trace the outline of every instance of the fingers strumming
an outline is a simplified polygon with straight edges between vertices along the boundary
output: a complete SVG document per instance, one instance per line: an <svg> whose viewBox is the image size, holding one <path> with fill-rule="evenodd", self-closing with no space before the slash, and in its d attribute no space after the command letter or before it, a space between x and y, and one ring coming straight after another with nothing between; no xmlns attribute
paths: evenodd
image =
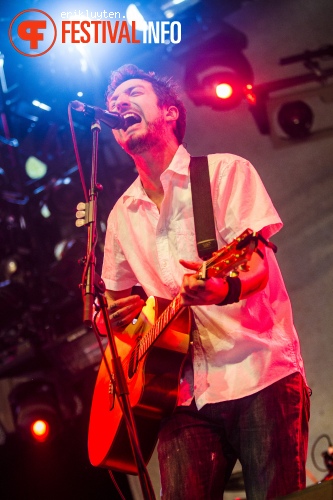
<svg viewBox="0 0 333 500"><path fill-rule="evenodd" d="M122 329L129 325L133 320L140 312L145 302L138 296L131 296L113 302L108 308L110 321L112 327L116 329Z"/></svg>

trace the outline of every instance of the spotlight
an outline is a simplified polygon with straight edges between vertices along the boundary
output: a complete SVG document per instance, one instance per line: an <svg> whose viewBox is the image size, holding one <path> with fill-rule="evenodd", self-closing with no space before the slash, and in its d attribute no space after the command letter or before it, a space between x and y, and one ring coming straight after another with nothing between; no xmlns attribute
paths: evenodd
<svg viewBox="0 0 333 500"><path fill-rule="evenodd" d="M243 54L237 50L224 50L212 52L203 59L198 59L194 60L187 66L184 81L184 86L187 93L196 106L207 105L216 110L228 110L237 107L246 96L248 92L247 88L253 84L253 75L252 68Z"/></svg>
<svg viewBox="0 0 333 500"><path fill-rule="evenodd" d="M32 423L30 427L31 434L34 439L39 442L45 442L48 438L50 434L50 425L48 421L44 419L37 419L32 422Z"/></svg>
<svg viewBox="0 0 333 500"><path fill-rule="evenodd" d="M148 25L143 15L135 4L131 4L127 7L126 11L126 15L127 21L130 25L135 21L136 25L136 29L140 31L144 31L147 30Z"/></svg>
<svg viewBox="0 0 333 500"><path fill-rule="evenodd" d="M158 2L154 1L137 2L129 4L126 10L126 18L128 23L131 24L135 21L137 31L144 31L148 29L148 22L165 21L165 19L170 19L184 15L184 12L200 2L200 0L167 0L165 2Z"/></svg>
<svg viewBox="0 0 333 500"><path fill-rule="evenodd" d="M35 106L46 111L51 111L52 108L48 105L37 100L33 100L32 103Z"/></svg>
<svg viewBox="0 0 333 500"><path fill-rule="evenodd" d="M221 83L217 84L216 89L216 94L219 98L223 99L227 99L231 97L233 93L233 88L229 83L225 82L226 83Z"/></svg>
<svg viewBox="0 0 333 500"><path fill-rule="evenodd" d="M170 19L180 14L196 4L201 0L168 0L163 4L161 5L161 9L167 19Z"/></svg>
<svg viewBox="0 0 333 500"><path fill-rule="evenodd" d="M228 110L238 106L244 97L244 85L242 80L236 72L230 70L210 75L202 79L202 85L204 90L206 103L214 109Z"/></svg>
<svg viewBox="0 0 333 500"><path fill-rule="evenodd" d="M33 156L30 156L26 161L25 166L26 174L27 174L29 178L34 180L43 178L46 175L47 171L47 165L43 162L37 158Z"/></svg>
<svg viewBox="0 0 333 500"><path fill-rule="evenodd" d="M9 396L9 399L17 431L23 438L29 441L42 443L53 439L60 431L63 425L59 403L55 388L52 384L44 380L36 380L23 383L15 387Z"/></svg>
<svg viewBox="0 0 333 500"><path fill-rule="evenodd" d="M298 101L287 102L281 106L277 116L278 122L281 128L286 134L292 138L301 139L306 138L310 133L314 119L314 115L312 110L309 105L302 101L298 100Z"/></svg>

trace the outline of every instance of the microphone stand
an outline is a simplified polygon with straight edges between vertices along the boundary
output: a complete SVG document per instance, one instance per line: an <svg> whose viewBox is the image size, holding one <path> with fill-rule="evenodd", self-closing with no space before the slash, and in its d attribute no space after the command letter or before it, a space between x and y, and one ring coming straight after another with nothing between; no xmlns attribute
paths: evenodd
<svg viewBox="0 0 333 500"><path fill-rule="evenodd" d="M93 316L93 306L95 298L95 271L96 263L95 250L94 252L97 233L96 226L97 204L97 197L98 189L102 189L98 186L96 181L97 177L98 147L98 135L101 129L100 123L95 119L91 126L93 140L92 149L92 159L91 182L89 196L87 219L88 234L87 243L87 249L85 261L85 268L82 281L83 295L83 320L84 324L91 327L93 324L92 320Z"/></svg>
<svg viewBox="0 0 333 500"><path fill-rule="evenodd" d="M94 327L93 318L93 307L96 297L102 312L107 334L112 360L112 369L108 367L109 373L113 375L111 382L115 384L115 389L126 423L133 454L137 467L144 500L155 500L155 496L147 470L145 466L140 447L134 418L132 409L129 399L129 392L125 376L113 334L108 313L108 308L106 298L104 294L105 286L101 279L97 279L95 275L96 259L94 250L97 236L96 224L97 206L97 194L103 187L96 183L97 175L98 153L98 139L101 128L100 122L95 119L91 126L93 138L92 151L92 160L91 183L89 194L89 200L87 208L86 223L88 227L87 250L85 261L85 268L82 279L83 311L83 320L84 324L90 327Z"/></svg>

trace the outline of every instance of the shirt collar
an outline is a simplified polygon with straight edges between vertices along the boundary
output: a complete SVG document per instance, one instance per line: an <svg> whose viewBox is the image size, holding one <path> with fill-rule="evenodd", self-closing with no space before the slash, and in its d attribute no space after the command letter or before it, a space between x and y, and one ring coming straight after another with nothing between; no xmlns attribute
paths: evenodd
<svg viewBox="0 0 333 500"><path fill-rule="evenodd" d="M183 145L180 145L177 150L171 162L166 170L162 175L167 175L167 172L171 171L181 175L188 175L189 169L190 155ZM121 198L122 198L124 204L128 206L133 202L141 200L150 201L141 183L139 175L135 180L124 193Z"/></svg>
<svg viewBox="0 0 333 500"><path fill-rule="evenodd" d="M166 170L166 171L170 171L170 170L182 175L188 175L189 169L190 155L183 145L180 145L177 150L170 164Z"/></svg>

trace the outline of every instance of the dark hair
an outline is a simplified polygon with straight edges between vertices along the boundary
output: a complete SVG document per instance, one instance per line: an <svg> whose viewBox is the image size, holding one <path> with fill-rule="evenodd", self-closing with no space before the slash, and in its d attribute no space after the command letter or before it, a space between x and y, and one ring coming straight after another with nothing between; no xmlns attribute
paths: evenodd
<svg viewBox="0 0 333 500"><path fill-rule="evenodd" d="M140 79L145 80L151 83L158 100L158 104L160 107L173 105L177 107L179 112L179 116L176 123L175 134L179 144L181 144L185 135L186 123L186 109L183 103L179 97L178 85L170 78L156 76L154 72L147 73L140 69L136 65L130 64L126 64L111 73L110 82L107 89L106 96L107 101L111 97L118 86L125 81L132 79Z"/></svg>

